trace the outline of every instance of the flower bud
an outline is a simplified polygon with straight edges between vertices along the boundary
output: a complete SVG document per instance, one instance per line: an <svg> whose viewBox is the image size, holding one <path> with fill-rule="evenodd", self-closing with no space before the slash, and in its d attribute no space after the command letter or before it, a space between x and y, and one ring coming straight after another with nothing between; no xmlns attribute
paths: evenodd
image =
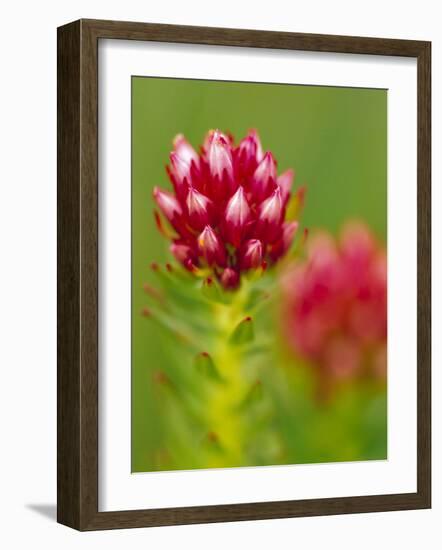
<svg viewBox="0 0 442 550"><path fill-rule="evenodd" d="M233 163L231 149L227 138L218 130L216 130L211 136L208 146L207 157L209 166L212 176L218 177L220 181L223 177L224 172L226 172L229 178L233 178Z"/></svg>
<svg viewBox="0 0 442 550"><path fill-rule="evenodd" d="M205 196L192 187L189 188L186 201L189 223L192 228L200 231L207 225L211 223L211 216L212 208L211 201Z"/></svg>
<svg viewBox="0 0 442 550"><path fill-rule="evenodd" d="M245 229L250 220L251 215L250 208L248 204L242 187L239 187L227 204L225 212L225 232L230 242L236 246L239 246Z"/></svg>
<svg viewBox="0 0 442 550"><path fill-rule="evenodd" d="M256 157L257 164L261 162L263 158L263 152L261 142L258 133L255 129L249 131L249 135L250 139L255 143Z"/></svg>
<svg viewBox="0 0 442 550"><path fill-rule="evenodd" d="M238 150L238 154L240 159L244 164L248 165L253 162L256 164L256 142L251 135L248 135L240 142Z"/></svg>
<svg viewBox="0 0 442 550"><path fill-rule="evenodd" d="M176 193L180 200L184 200L187 190L187 185L191 184L192 180L192 174L199 165L199 157L193 148L181 134L178 134L174 140L174 151L171 152L170 156L171 168L168 167L167 170L175 188Z"/></svg>
<svg viewBox="0 0 442 550"><path fill-rule="evenodd" d="M238 147L238 151L239 171L244 175L253 174L257 166L261 161L263 156L261 144L258 136L256 130L251 130L247 136L241 141Z"/></svg>
<svg viewBox="0 0 442 550"><path fill-rule="evenodd" d="M274 191L271 196L266 199L261 205L259 211L257 224L255 232L260 237L263 242L269 243L273 243L277 238L281 236L281 222L283 215L283 208L280 190L278 186Z"/></svg>
<svg viewBox="0 0 442 550"><path fill-rule="evenodd" d="M178 157L190 167L192 160L198 166L199 162L199 158L197 153L185 138L182 134L177 134L173 141L174 149L177 157Z"/></svg>
<svg viewBox="0 0 442 550"><path fill-rule="evenodd" d="M218 237L211 227L207 225L199 236L198 239L198 247L201 254L209 265L217 264L222 267L226 265L226 252Z"/></svg>
<svg viewBox="0 0 442 550"><path fill-rule="evenodd" d="M275 262L281 257L285 255L291 246L295 235L299 225L300 224L296 221L292 222L285 222L282 226L282 235L280 239L271 247L270 251L270 255L271 259Z"/></svg>
<svg viewBox="0 0 442 550"><path fill-rule="evenodd" d="M197 276L199 276L200 271L192 260L192 259L188 258L190 259L185 260L184 265L185 268L190 272Z"/></svg>
<svg viewBox="0 0 442 550"><path fill-rule="evenodd" d="M162 190L157 187L155 187L153 191L153 195L155 200L162 212L166 218L177 231L180 231L181 223L180 223L183 212L181 207L178 201L171 193Z"/></svg>
<svg viewBox="0 0 442 550"><path fill-rule="evenodd" d="M252 189L257 200L262 200L268 196L276 182L276 165L271 153L267 152L255 171L253 176Z"/></svg>
<svg viewBox="0 0 442 550"><path fill-rule="evenodd" d="M222 286L226 289L233 289L237 287L239 283L239 273L231 268L226 268L222 273L221 278L220 278Z"/></svg>
<svg viewBox="0 0 442 550"><path fill-rule="evenodd" d="M175 242L171 244L170 249L171 252L178 261L184 265L185 265L188 260L192 261L194 264L196 261L196 255L190 246L179 242Z"/></svg>
<svg viewBox="0 0 442 550"><path fill-rule="evenodd" d="M290 196L290 193L294 178L294 174L293 170L289 169L280 175L277 179L277 183L281 191L281 196L284 204L286 204Z"/></svg>
<svg viewBox="0 0 442 550"><path fill-rule="evenodd" d="M256 239L251 239L246 242L240 252L240 263L241 269L246 270L251 269L255 269L261 266L263 258L263 247L261 241Z"/></svg>
<svg viewBox="0 0 442 550"><path fill-rule="evenodd" d="M176 181L180 186L184 184L185 179L189 180L190 172L190 165L179 156L175 151L170 154L170 159L172 167L173 174L175 177Z"/></svg>

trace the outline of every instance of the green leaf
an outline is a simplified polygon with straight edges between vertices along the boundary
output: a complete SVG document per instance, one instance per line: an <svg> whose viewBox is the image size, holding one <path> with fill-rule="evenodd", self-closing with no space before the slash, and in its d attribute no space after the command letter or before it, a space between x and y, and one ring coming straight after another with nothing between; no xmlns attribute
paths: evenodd
<svg viewBox="0 0 442 550"><path fill-rule="evenodd" d="M208 379L218 382L222 382L223 380L219 373L211 356L206 352L201 352L195 357L194 364L196 369L198 373L202 375Z"/></svg>
<svg viewBox="0 0 442 550"><path fill-rule="evenodd" d="M265 302L269 300L270 296L270 293L264 290L257 288L253 288L250 292L248 299L245 306L246 311L249 311L255 308L261 307Z"/></svg>
<svg viewBox="0 0 442 550"><path fill-rule="evenodd" d="M251 387L240 404L240 409L245 409L262 400L263 394L262 384L260 380L257 380Z"/></svg>
<svg viewBox="0 0 442 550"><path fill-rule="evenodd" d="M203 444L208 450L215 451L222 454L223 452L223 448L220 442L220 440L218 434L212 431L208 432L210 433L207 433L203 440Z"/></svg>
<svg viewBox="0 0 442 550"><path fill-rule="evenodd" d="M208 300L213 302L222 303L226 303L226 299L223 295L223 291L220 288L216 281L212 277L208 277L203 280L201 289L203 296Z"/></svg>
<svg viewBox="0 0 442 550"><path fill-rule="evenodd" d="M177 306L185 308L190 308L194 309L200 306L203 306L203 302L201 299L199 302L195 300L195 295L192 294L192 279L186 279L181 277L178 270L169 264L167 264L165 268L154 262L151 266L152 272L156 276L164 291L166 298Z"/></svg>
<svg viewBox="0 0 442 550"><path fill-rule="evenodd" d="M142 310L143 317L150 319L163 327L172 333L181 341L190 343L192 342L196 343L199 339L197 337L189 327L179 321L174 317L171 316L164 310L151 306Z"/></svg>
<svg viewBox="0 0 442 550"><path fill-rule="evenodd" d="M254 339L254 330L252 318L248 316L239 323L234 330L230 337L230 342L235 345L243 345L252 342Z"/></svg>

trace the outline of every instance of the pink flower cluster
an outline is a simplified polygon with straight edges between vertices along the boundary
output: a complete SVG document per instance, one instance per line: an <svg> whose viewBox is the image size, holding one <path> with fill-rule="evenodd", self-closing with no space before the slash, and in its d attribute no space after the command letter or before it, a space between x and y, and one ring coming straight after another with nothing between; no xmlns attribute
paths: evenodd
<svg viewBox="0 0 442 550"><path fill-rule="evenodd" d="M369 371L381 375L386 371L387 313L387 269L385 252L376 242L368 228L363 224L353 223L345 227L338 242L326 233L318 234L308 244L306 262L297 264L284 279L284 311L283 324L290 344L298 355L315 364L326 373L334 377L344 378Z"/></svg>
<svg viewBox="0 0 442 550"><path fill-rule="evenodd" d="M154 212L159 230L173 241L170 248L174 257L190 271L203 267L209 267L226 289L239 286L241 273L274 263L286 253L291 244L298 225L296 221L285 221L286 206L290 197L294 174L290 169L278 176L276 162L271 152L263 152L257 132L253 130L236 146L232 137L215 130L209 131L198 154L182 135L176 135L167 171L174 189L173 193L157 188L153 189L154 198L161 212L175 231L172 235L163 224L159 213Z"/></svg>

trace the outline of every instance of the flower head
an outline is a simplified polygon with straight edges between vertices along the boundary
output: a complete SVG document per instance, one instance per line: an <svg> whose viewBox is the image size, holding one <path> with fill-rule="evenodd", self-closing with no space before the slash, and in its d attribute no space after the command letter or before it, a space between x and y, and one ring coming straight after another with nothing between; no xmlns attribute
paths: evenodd
<svg viewBox="0 0 442 550"><path fill-rule="evenodd" d="M307 258L303 263L298 263L288 272L283 281L284 308L283 322L288 342L296 354L317 365L324 374L340 378L361 374L368 369L379 374L385 373L386 364L387 314L387 281L385 252L375 240L372 234L365 225L353 223L344 228L338 241L325 233L315 235L307 246Z"/></svg>
<svg viewBox="0 0 442 550"><path fill-rule="evenodd" d="M163 229L162 233L172 238L171 251L177 260L192 272L198 272L198 268L208 268L226 289L232 289L240 285L241 273L275 263L287 252L291 245L297 228L297 221L285 222L286 205L290 197L294 173L289 169L278 177L276 162L271 152L263 152L257 132L253 129L236 146L233 137L214 129L206 135L199 155L182 134L175 137L167 171L175 193L154 188L154 198L161 212L177 234L173 235ZM156 212L157 224L162 229L159 216Z"/></svg>

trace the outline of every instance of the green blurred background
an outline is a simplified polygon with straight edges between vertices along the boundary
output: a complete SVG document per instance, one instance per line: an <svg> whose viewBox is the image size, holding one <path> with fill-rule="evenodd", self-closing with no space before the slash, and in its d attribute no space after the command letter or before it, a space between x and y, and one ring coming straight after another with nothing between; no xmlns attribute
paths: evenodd
<svg viewBox="0 0 442 550"><path fill-rule="evenodd" d="M165 170L174 135L181 132L197 148L210 128L230 131L239 141L251 127L258 129L264 150L271 150L278 162L278 172L292 167L296 172L295 187L305 184L308 190L302 223L312 229L324 228L336 234L343 222L353 218L364 219L382 242L386 243L387 173L387 90L307 86L303 85L267 84L132 77L132 472L158 470L158 449L162 448L166 426L152 380L152 373L166 368L171 359L168 350L173 343L154 324L147 322L140 313L148 300L142 286L146 281L155 284L149 266L152 261L162 262L169 261L168 242L158 233L153 220L152 188L157 185L170 190ZM386 457L386 396L365 388L362 395L348 391L339 402L332 416L315 412L307 399L292 410L282 413L297 415L305 420L305 453L297 451L298 462L342 460ZM364 422L373 429L355 451L348 439L348 431L338 428L343 419L357 418L353 401L364 398L368 391L370 401L364 412ZM335 429L336 435L331 448L315 449L308 447L309 422L318 422L318 434ZM297 378L291 382L298 387L309 383Z"/></svg>

